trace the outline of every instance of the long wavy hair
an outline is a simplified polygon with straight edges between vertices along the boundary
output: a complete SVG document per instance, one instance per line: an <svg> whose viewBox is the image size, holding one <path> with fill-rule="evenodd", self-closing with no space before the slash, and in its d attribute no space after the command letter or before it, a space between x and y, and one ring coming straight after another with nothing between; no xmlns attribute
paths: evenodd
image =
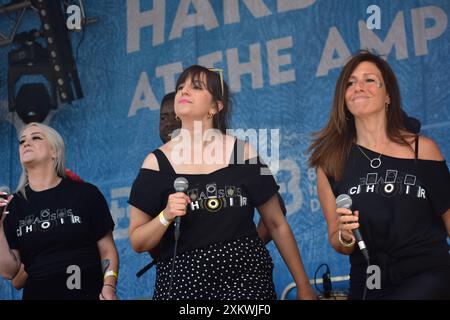
<svg viewBox="0 0 450 320"><path fill-rule="evenodd" d="M312 142L308 149L311 153L309 160L309 165L313 167L321 167L328 176L332 176L338 182L342 177L344 165L349 156L353 144L356 140L356 132L354 116L349 111L345 101L345 95L349 78L358 65L363 62L370 62L376 65L382 75L386 90L390 98L390 103L386 113L387 120L386 133L390 140L400 144L410 146L407 139L411 134L406 132L402 110L402 106L400 92L396 77L392 69L387 62L377 55L367 50L363 50L351 57L343 68L337 80L332 108L327 124L323 129L313 134Z"/></svg>
<svg viewBox="0 0 450 320"><path fill-rule="evenodd" d="M62 178L66 178L65 157L65 146L64 141L61 136L57 131L50 127L46 125L39 123L33 122L28 124L23 128L21 130L18 137L22 136L23 132L27 129L34 126L42 130L56 154L56 157L54 161L54 169L57 175ZM16 192L18 192L26 199L25 187L29 184L28 175L27 170L22 163L22 173L20 177L18 186Z"/></svg>
<svg viewBox="0 0 450 320"><path fill-rule="evenodd" d="M176 89L189 78L195 80L199 80L202 74L204 74L206 78L206 88L212 95L214 102L221 102L224 107L213 116L213 128L220 130L224 135L229 126L230 114L231 114L232 104L228 86L223 77L218 71L213 71L205 67L197 65L192 65L184 70L179 77L176 84Z"/></svg>

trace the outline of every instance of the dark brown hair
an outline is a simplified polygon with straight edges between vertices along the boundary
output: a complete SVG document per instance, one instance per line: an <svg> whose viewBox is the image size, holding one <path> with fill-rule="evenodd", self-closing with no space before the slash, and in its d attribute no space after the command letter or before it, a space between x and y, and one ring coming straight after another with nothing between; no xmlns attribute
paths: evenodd
<svg viewBox="0 0 450 320"><path fill-rule="evenodd" d="M356 132L354 118L348 109L345 100L345 95L349 78L358 65L363 62L370 62L376 65L381 72L387 93L390 98L390 103L386 114L387 118L386 133L389 139L402 145L409 145L406 139L408 136L404 124L399 86L395 75L389 64L378 55L366 50L362 50L351 58L343 68L337 80L332 108L327 124L322 130L313 134L313 140L308 150L312 153L309 159L309 165L313 167L321 167L327 175L331 176L336 180L340 180L342 177L344 165L349 156L352 146L356 139Z"/></svg>
<svg viewBox="0 0 450 320"><path fill-rule="evenodd" d="M175 100L175 96L176 92L171 92L167 94L163 97L163 98L161 102L161 106L167 102L170 101L172 101L172 105L174 100Z"/></svg>
<svg viewBox="0 0 450 320"><path fill-rule="evenodd" d="M218 71L212 71L202 66L196 65L192 65L183 71L177 80L176 87L178 91L179 85L184 83L189 78L192 80L200 80L203 73L205 75L206 83L206 88L211 94L216 104L220 101L223 105L222 110L218 111L213 117L213 127L225 134L228 127L231 110L231 101L229 95L229 90L225 81L223 79L223 93L222 90L222 85L221 76Z"/></svg>

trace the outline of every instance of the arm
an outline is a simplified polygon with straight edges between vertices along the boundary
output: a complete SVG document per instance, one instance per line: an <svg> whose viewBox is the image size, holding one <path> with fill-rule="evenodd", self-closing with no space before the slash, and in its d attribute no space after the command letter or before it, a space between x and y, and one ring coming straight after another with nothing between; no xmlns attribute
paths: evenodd
<svg viewBox="0 0 450 320"><path fill-rule="evenodd" d="M0 254L0 275L7 279L12 279L19 272L21 263L20 255L18 250L14 249L10 249L8 242L5 235L3 225L5 216L6 208L9 203L13 197L11 194L7 199L0 198L0 210L1 214L0 221L0 252L3 254Z"/></svg>
<svg viewBox="0 0 450 320"><path fill-rule="evenodd" d="M158 218L154 219L141 210L131 205L130 212L129 237L133 250L139 253L147 251L151 251L156 248L167 229L167 227L160 222Z"/></svg>
<svg viewBox="0 0 450 320"><path fill-rule="evenodd" d="M419 136L419 159L439 161L445 160L437 144L433 140L429 138L424 136ZM446 227L447 233L450 238L450 208L442 215L442 218Z"/></svg>
<svg viewBox="0 0 450 320"><path fill-rule="evenodd" d="M272 239L269 231L265 225L262 219L260 219L257 226L257 232L259 237L265 245L269 243ZM249 143L245 143L244 148L244 155L245 159L249 159L257 156L257 154L254 149L253 149Z"/></svg>
<svg viewBox="0 0 450 320"><path fill-rule="evenodd" d="M165 225L160 221L159 217L153 219L143 211L131 205L130 214L129 236L131 244L134 250L139 253L154 250L167 230L169 225ZM165 208L162 212L164 219L171 223L176 216L182 216L186 214L186 207L189 202L190 204L190 198L185 194L181 192L176 192L178 193L170 194Z"/></svg>
<svg viewBox="0 0 450 320"><path fill-rule="evenodd" d="M1 226L0 235L0 252L6 253L0 255L0 275L9 280L12 280L20 270L21 260L19 251L15 249L10 249L5 237L3 229Z"/></svg>
<svg viewBox="0 0 450 320"><path fill-rule="evenodd" d="M448 209L444 215L442 217L444 221L445 226L446 226L448 237L450 237L450 209Z"/></svg>
<svg viewBox="0 0 450 320"><path fill-rule="evenodd" d="M24 266L22 262L19 272L16 275L12 280L12 284L15 289L19 290L23 288L25 284L28 277L28 275L24 269Z"/></svg>
<svg viewBox="0 0 450 320"><path fill-rule="evenodd" d="M262 220L263 219L260 219L257 226L257 231L258 235L265 245L267 245L272 239L269 232L267 228L264 224ZM287 211L283 199L279 193L277 193L278 200L282 210L283 215L286 216Z"/></svg>
<svg viewBox="0 0 450 320"><path fill-rule="evenodd" d="M259 237L265 245L269 243L272 239L270 235L269 231L263 222L262 219L260 219L257 226L257 232Z"/></svg>
<svg viewBox="0 0 450 320"><path fill-rule="evenodd" d="M114 241L113 236L110 230L104 237L97 241L97 247L99 251L102 262L106 260L109 261L109 265L105 272L112 270L117 276L119 269L119 259L116 247ZM116 289L117 277L113 275L104 277L104 285L101 292L100 297L101 300L117 300Z"/></svg>
<svg viewBox="0 0 450 320"><path fill-rule="evenodd" d="M350 230L359 227L358 220L358 212L356 212L354 216L350 210L341 208L336 209L336 200L328 180L323 170L319 167L317 170L317 188L319 199L327 224L329 241L332 247L338 252L345 255L349 255L355 250L355 243L354 245L355 237ZM348 247L343 245L339 240L339 230L341 230L342 240L346 243L353 243L353 245Z"/></svg>
<svg viewBox="0 0 450 320"><path fill-rule="evenodd" d="M299 299L316 299L316 295L309 282L308 276L305 271L297 244L293 234L282 212L278 198L275 193L267 202L260 206L258 208L264 223L267 228L290 272L293 277L297 287L297 295Z"/></svg>
<svg viewBox="0 0 450 320"><path fill-rule="evenodd" d="M164 234L167 230L168 226L164 225L159 218L152 219L152 217L143 211L131 205L130 212L129 237L133 250L140 253L147 251L151 251L156 248ZM162 214L165 220L170 222L177 216L182 216L186 214L186 205L190 202L190 198L186 194L179 192L169 195L166 207L162 212ZM151 153L145 160L142 167L153 170L159 170L158 162L155 156Z"/></svg>

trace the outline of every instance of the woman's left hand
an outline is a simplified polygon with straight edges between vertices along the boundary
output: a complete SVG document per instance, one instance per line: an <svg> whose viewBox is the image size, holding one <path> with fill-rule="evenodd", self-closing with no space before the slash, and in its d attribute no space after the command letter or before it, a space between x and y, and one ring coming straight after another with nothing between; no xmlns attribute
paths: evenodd
<svg viewBox="0 0 450 320"><path fill-rule="evenodd" d="M316 300L318 299L317 295L315 291L309 283L308 283L298 288L297 289L297 299L300 300Z"/></svg>
<svg viewBox="0 0 450 320"><path fill-rule="evenodd" d="M117 296L116 295L116 289L111 286L108 286L104 285L100 294L99 297L100 300L118 300Z"/></svg>
<svg viewBox="0 0 450 320"><path fill-rule="evenodd" d="M13 197L13 195L7 195L6 193L2 192L2 197L0 197L0 222L1 222L5 215L8 214L7 207ZM6 200L4 197L6 197L7 196Z"/></svg>

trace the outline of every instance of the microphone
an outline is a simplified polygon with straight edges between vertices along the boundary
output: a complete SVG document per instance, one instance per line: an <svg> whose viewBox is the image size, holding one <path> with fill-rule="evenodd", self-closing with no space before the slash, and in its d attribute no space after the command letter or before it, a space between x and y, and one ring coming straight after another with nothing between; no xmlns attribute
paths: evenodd
<svg viewBox="0 0 450 320"><path fill-rule="evenodd" d="M175 179L174 184L174 188L176 192L186 192L188 188L188 182L186 178L182 177L179 177ZM175 241L178 241L180 234L180 228L181 218L182 217L178 216L175 218L174 225L174 233Z"/></svg>
<svg viewBox="0 0 450 320"><path fill-rule="evenodd" d="M11 193L10 188L7 186L0 186L0 197L5 198L3 199L7 199L8 197Z"/></svg>
<svg viewBox="0 0 450 320"><path fill-rule="evenodd" d="M10 188L7 186L0 186L0 198L7 200L9 196L11 193ZM5 207L0 207L0 213L1 215L5 214L5 215L9 213L10 212L6 211Z"/></svg>
<svg viewBox="0 0 450 320"><path fill-rule="evenodd" d="M363 241L359 228L357 228L352 230L359 248L366 260L368 264L369 262L369 256L367 248L364 241ZM345 208L351 210L352 202L352 200L350 196L346 194L340 194L336 199L336 204L337 208Z"/></svg>

